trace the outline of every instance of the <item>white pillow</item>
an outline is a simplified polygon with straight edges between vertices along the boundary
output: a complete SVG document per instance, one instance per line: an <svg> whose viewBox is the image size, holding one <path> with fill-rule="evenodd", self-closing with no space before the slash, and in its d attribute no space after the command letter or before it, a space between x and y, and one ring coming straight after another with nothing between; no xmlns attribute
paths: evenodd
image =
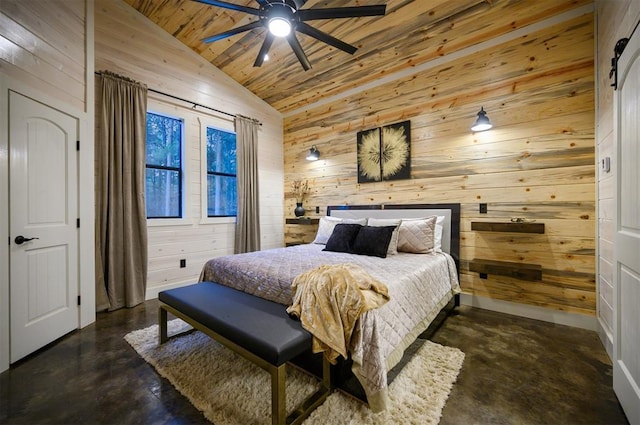
<svg viewBox="0 0 640 425"><path fill-rule="evenodd" d="M354 219L348 218L343 218L342 220L341 218L341 223L348 224L358 224L364 226L367 224L367 218L352 218Z"/></svg>
<svg viewBox="0 0 640 425"><path fill-rule="evenodd" d="M388 255L394 255L398 253L398 248L397 250L398 243L399 231L399 227L401 223L401 219L388 219L368 218L367 225L375 227L388 226L396 226L392 234L392 235L387 252Z"/></svg>
<svg viewBox="0 0 640 425"><path fill-rule="evenodd" d="M434 248L434 242L435 226L437 219L435 215L427 218L403 219L399 228L398 251L419 254L432 252Z"/></svg>
<svg viewBox="0 0 640 425"><path fill-rule="evenodd" d="M336 224L340 223L342 219L334 217L326 216L320 218L319 222L318 229L315 239L312 243L319 244L326 244L334 229Z"/></svg>
<svg viewBox="0 0 640 425"><path fill-rule="evenodd" d="M442 251L442 239L443 227L443 223L445 219L445 216L437 216L434 239L434 251Z"/></svg>
<svg viewBox="0 0 640 425"><path fill-rule="evenodd" d="M319 223L318 229L316 237L312 243L317 244L326 244L333 231L335 227L338 223L344 223L366 225L366 218L358 219L344 219L336 217L326 216L320 218Z"/></svg>

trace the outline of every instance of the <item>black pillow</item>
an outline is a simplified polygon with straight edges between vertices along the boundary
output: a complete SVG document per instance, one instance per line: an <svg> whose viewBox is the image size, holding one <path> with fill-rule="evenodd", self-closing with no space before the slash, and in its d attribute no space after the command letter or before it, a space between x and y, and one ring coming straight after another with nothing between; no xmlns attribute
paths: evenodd
<svg viewBox="0 0 640 425"><path fill-rule="evenodd" d="M345 252L349 253L352 252L353 247L353 243L362 225L358 224L348 224L340 223L335 226L333 231L327 242L323 251Z"/></svg>
<svg viewBox="0 0 640 425"><path fill-rule="evenodd" d="M353 253L358 254L386 258L388 249L393 233L397 226L362 226L357 235L353 244Z"/></svg>

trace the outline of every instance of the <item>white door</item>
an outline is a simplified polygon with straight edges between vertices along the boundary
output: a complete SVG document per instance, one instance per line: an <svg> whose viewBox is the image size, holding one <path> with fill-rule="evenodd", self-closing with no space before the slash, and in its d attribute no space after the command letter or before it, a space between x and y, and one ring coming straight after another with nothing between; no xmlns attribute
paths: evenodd
<svg viewBox="0 0 640 425"><path fill-rule="evenodd" d="M626 47L618 63L619 84L616 95L617 165L617 208L615 233L615 272L616 286L614 300L614 389L631 425L640 423L640 31L636 31Z"/></svg>
<svg viewBox="0 0 640 425"><path fill-rule="evenodd" d="M78 215L77 180L78 163L76 145L78 138L78 119L10 90L9 95L9 149L10 307L10 362L14 362L77 328L79 324L78 290L78 238L77 219Z"/></svg>

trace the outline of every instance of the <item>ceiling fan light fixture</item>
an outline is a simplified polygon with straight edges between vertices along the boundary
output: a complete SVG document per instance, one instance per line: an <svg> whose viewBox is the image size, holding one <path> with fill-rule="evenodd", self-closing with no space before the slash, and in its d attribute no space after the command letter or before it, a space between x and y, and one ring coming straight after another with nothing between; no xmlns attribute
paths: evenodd
<svg viewBox="0 0 640 425"><path fill-rule="evenodd" d="M288 36L291 32L291 23L286 19L282 17L274 17L269 20L268 26L269 30L274 36L279 37L284 37Z"/></svg>

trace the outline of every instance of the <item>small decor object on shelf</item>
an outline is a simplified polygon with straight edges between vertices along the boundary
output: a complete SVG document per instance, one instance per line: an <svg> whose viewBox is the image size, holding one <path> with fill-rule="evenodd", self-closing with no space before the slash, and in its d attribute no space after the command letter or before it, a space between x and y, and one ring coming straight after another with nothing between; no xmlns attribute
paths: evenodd
<svg viewBox="0 0 640 425"><path fill-rule="evenodd" d="M293 192L296 198L296 208L294 209L294 213L296 217L304 216L305 210L303 206L303 202L305 197L309 192L309 185L307 180L302 181L300 180L295 180L292 184Z"/></svg>
<svg viewBox="0 0 640 425"><path fill-rule="evenodd" d="M521 217L514 217L509 220L514 223L532 223L536 221L535 219L528 219Z"/></svg>

